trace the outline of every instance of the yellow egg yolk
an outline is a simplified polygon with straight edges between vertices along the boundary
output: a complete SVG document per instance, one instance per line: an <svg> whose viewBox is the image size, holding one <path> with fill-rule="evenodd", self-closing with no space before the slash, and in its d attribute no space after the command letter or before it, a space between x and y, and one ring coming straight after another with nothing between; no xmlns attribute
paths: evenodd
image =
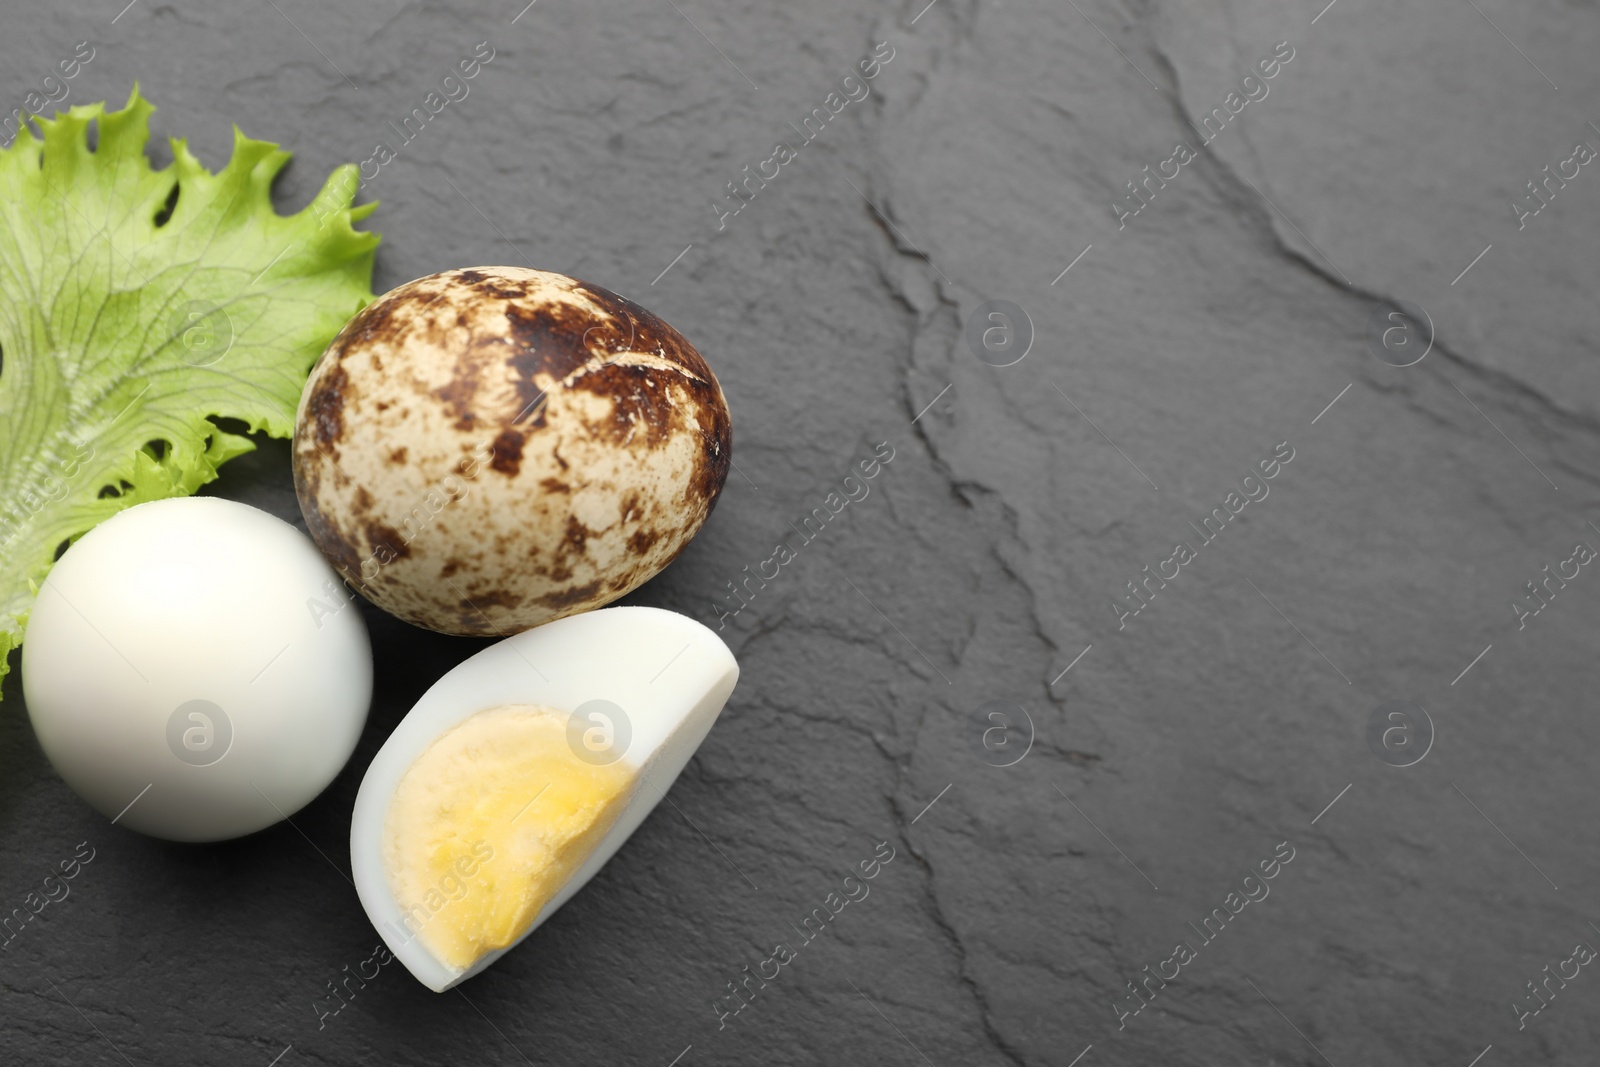
<svg viewBox="0 0 1600 1067"><path fill-rule="evenodd" d="M435 740L415 761L400 780L385 817L384 855L389 884L401 909L403 933L417 938L442 962L463 969L490 951L509 946L531 926L616 820L636 773L622 761L600 766L578 756L568 742L566 714L543 707L509 705L475 713Z"/></svg>

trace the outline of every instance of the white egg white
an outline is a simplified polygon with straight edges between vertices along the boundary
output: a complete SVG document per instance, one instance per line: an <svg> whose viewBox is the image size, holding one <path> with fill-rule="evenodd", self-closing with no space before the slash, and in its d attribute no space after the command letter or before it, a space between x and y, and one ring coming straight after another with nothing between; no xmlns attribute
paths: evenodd
<svg viewBox="0 0 1600 1067"><path fill-rule="evenodd" d="M360 610L315 545L288 523L243 503L211 497L179 497L143 503L109 518L72 545L44 581L32 612L22 656L24 699L40 745L69 787L119 826L169 840L199 842L243 836L290 817L324 790L349 760L365 724L372 685L371 650Z"/></svg>
<svg viewBox="0 0 1600 1067"><path fill-rule="evenodd" d="M362 905L394 956L424 985L441 992L483 970L521 942L590 880L654 809L702 742L735 687L740 670L732 654L713 631L684 615L648 607L614 607L561 619L507 638L464 661L432 686L399 724L369 766L355 802L351 834L352 874ZM568 714L595 700L609 701L625 712L631 737L621 760L638 778L612 828L513 945L489 953L464 970L439 961L405 926L402 906L392 892L384 861L385 817L401 778L433 741L472 715L502 705L538 705Z"/></svg>

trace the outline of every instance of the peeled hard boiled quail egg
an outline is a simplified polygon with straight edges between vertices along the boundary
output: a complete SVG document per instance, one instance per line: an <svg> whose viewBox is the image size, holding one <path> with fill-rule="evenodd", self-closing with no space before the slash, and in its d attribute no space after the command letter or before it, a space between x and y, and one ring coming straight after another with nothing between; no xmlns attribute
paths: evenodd
<svg viewBox="0 0 1600 1067"><path fill-rule="evenodd" d="M623 606L571 617L508 638L467 659L428 690L391 735L368 769L354 805L351 839L353 877L363 906L394 955L426 986L440 992L481 971L528 935L595 875L662 798L708 732L737 682L739 666L715 633L687 617L653 608Z"/></svg>
<svg viewBox="0 0 1600 1067"><path fill-rule="evenodd" d="M731 422L721 388L703 358L683 336L652 313L608 290L558 274L513 267L484 267L444 272L396 287L357 314L328 348L310 375L298 412L293 454L296 489L310 533L337 568L377 606L413 624L454 634L503 635L609 603L644 583L678 555L706 521L724 482L731 459Z"/></svg>
<svg viewBox="0 0 1600 1067"><path fill-rule="evenodd" d="M348 592L311 542L287 523L248 505L217 498L187 497L148 502L119 513L79 539L49 572L32 610L21 657L27 710L43 750L69 786L99 811L133 830L176 841L207 841L242 836L287 818L323 791L348 760L367 717L373 668L365 625Z"/></svg>

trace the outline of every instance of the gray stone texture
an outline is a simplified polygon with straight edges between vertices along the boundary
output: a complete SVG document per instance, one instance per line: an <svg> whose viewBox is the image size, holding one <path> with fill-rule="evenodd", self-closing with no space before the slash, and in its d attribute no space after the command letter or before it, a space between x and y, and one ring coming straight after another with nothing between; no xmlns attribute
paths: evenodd
<svg viewBox="0 0 1600 1067"><path fill-rule="evenodd" d="M733 702L669 798L592 884L516 952L457 992L433 995L391 963L335 1015L328 987L371 956L378 939L347 880L349 814L364 766L422 690L483 643L423 633L367 608L378 672L371 721L349 768L289 824L228 845L178 848L111 827L61 784L32 738L15 672L0 704L0 909L13 907L84 840L96 858L0 958L0 1059L13 1064L598 1063L691 1064L1051 1064L1109 1065L1434 1063L1585 1064L1600 1038L1600 978L1587 966L1535 1017L1526 984L1600 937L1594 681L1600 578L1587 567L1521 630L1511 602L1582 541L1600 549L1600 314L1593 299L1600 170L1584 165L1535 217L1527 184L1600 138L1600 18L1592 1L1424 0L1416 4L1012 0L720 5L697 0L507 3L190 4L12 5L0 21L0 89L18 100L80 39L97 48L67 101L124 100L135 79L160 109L153 124L220 167L235 124L297 153L277 192L285 211L307 203L337 163L363 160L480 40L496 57L373 181L378 291L447 267L525 263L603 284L653 309L695 342L719 374L733 410L736 471L704 532L670 569L630 598L717 622L727 583L766 558L880 441L895 457L722 631L744 667ZM714 1004L884 841L896 856L830 926L721 1027ZM208 488L299 522L285 442L267 442ZM1400 699L1425 708L1436 736L1421 763L1396 768L1367 746L1372 711ZM972 314L997 299L1024 309L1033 341L1021 362L979 358L965 339ZM1401 369L1377 358L1374 328L1402 301L1424 310L1437 336L1423 361ZM1284 441L1294 456L1209 544L1193 529ZM1293 856L1209 945L1193 930L1285 841ZM882 41L894 57L809 143L795 130ZM1135 616L1113 607L1180 542L1196 552ZM782 140L797 152L736 216L723 195ZM1195 955L1137 1016L1126 983L1163 967L1180 941ZM1195 153L1141 210L1124 197L1183 143ZM1282 41L1294 52L1270 80L1239 84ZM1024 710L983 742L995 700Z"/></svg>

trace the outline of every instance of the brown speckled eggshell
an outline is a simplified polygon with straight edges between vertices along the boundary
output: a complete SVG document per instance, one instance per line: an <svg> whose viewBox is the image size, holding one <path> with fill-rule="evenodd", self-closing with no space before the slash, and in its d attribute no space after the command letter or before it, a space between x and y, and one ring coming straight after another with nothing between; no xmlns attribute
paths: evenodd
<svg viewBox="0 0 1600 1067"><path fill-rule="evenodd" d="M731 459L731 422L721 387L702 357L684 337L654 314L603 288L557 274L510 266L447 271L402 285L376 300L351 320L314 367L300 402L293 448L295 489L311 535L338 570L379 607L411 623L450 634L505 635L611 602L641 585L673 560L703 526L723 486Z"/></svg>

